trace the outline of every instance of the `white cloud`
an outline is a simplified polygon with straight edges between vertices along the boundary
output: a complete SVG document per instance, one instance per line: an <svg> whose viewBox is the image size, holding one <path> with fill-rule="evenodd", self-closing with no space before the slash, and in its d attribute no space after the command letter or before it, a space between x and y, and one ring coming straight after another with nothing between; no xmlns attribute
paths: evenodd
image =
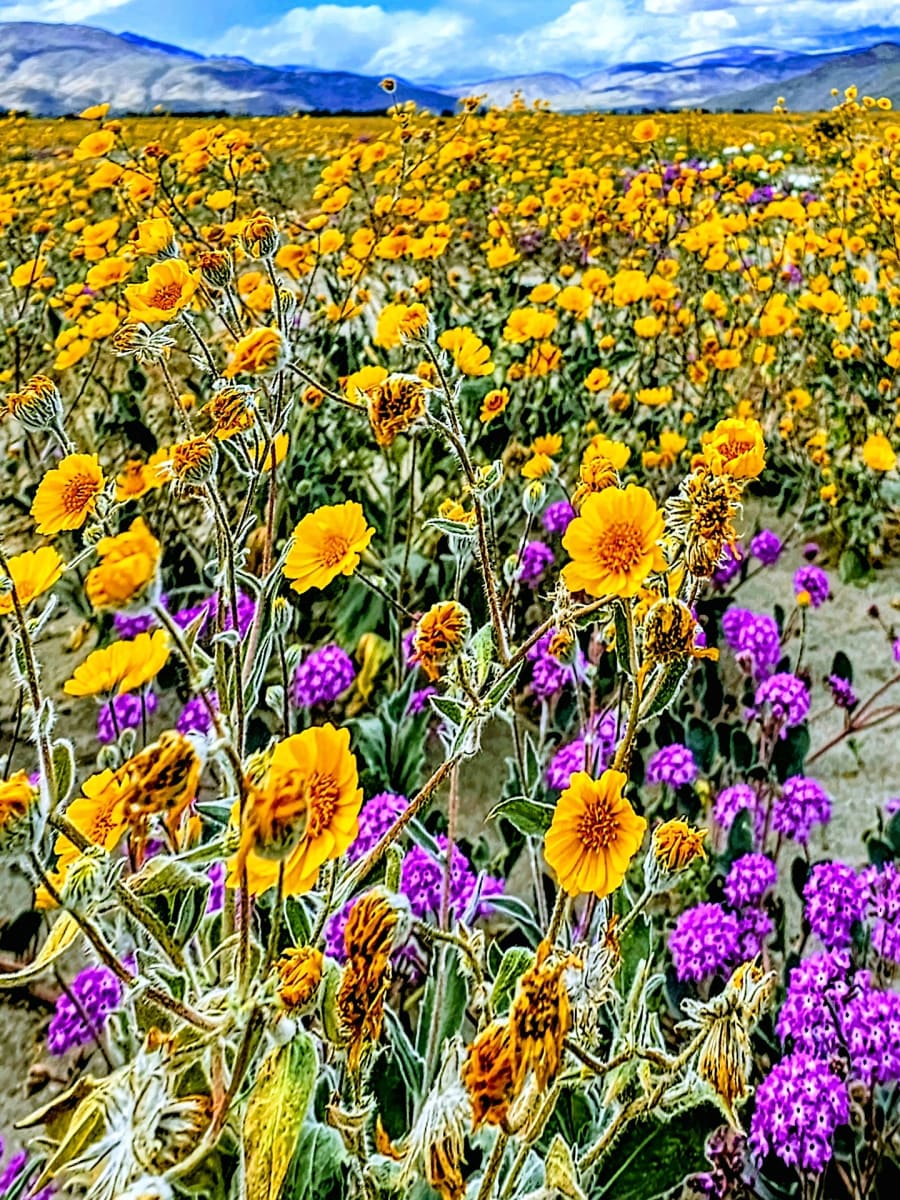
<svg viewBox="0 0 900 1200"><path fill-rule="evenodd" d="M313 64L323 69L346 69L368 74L392 73L421 79L439 71L452 61L455 46L463 41L472 23L468 18L447 9L436 8L426 12L406 11L387 12L378 5L341 6L333 4L324 4L311 8L293 8L277 21L262 27L236 26L223 33L207 50L212 53L241 54L260 62Z"/></svg>
<svg viewBox="0 0 900 1200"><path fill-rule="evenodd" d="M200 48L209 53L242 54L259 62L308 64L327 69L344 69L370 74L397 74L422 82L437 80L472 83L498 76L553 70L583 75L595 67L646 59L673 59L733 44L764 45L783 50L816 48L838 39L851 46L855 30L900 26L897 0L573 0L560 12L561 4L516 4L516 22L509 20L509 0L496 0L503 13L480 12L473 0L433 0L430 8L416 11L411 0L409 10L388 12L377 3L344 5L330 3L294 8L266 25L243 24L231 28ZM41 7L57 9L117 4L116 0L38 0Z"/></svg>
<svg viewBox="0 0 900 1200"><path fill-rule="evenodd" d="M54 23L80 23L101 17L105 14L125 5L130 0L34 0L28 3L0 4L0 21L38 21Z"/></svg>

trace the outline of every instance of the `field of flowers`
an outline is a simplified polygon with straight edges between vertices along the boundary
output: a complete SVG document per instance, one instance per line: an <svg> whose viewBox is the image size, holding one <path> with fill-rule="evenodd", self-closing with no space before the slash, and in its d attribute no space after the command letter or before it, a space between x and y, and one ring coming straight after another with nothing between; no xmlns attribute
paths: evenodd
<svg viewBox="0 0 900 1200"><path fill-rule="evenodd" d="M810 669L807 647L838 580L863 586L900 557L900 128L887 102L849 92L820 116L561 116L521 107L438 118L398 105L387 118L111 119L101 105L70 121L0 121L0 652L0 858L31 887L31 913L0 912L0 990L46 1004L36 1070L20 1045L3 1047L35 1095L0 1167L0 1196L105 1200L388 1200L646 1200L664 1196L747 1200L854 1200L891 1194L900 1181L900 772L877 777L848 862L824 856L820 835L845 801L820 775L836 746L864 755L867 731L899 718L900 618L871 607L883 648L883 683L863 691L852 639L839 639L826 677ZM746 606L742 588L772 578L765 611Z"/></svg>

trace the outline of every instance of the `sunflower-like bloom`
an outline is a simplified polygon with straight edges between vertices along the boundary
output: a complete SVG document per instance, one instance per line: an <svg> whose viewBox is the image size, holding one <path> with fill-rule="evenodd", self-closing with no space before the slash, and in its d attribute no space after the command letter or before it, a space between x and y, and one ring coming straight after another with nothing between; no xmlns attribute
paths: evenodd
<svg viewBox="0 0 900 1200"><path fill-rule="evenodd" d="M506 1021L496 1020L479 1033L469 1048L462 1070L462 1079L471 1103L474 1129L484 1124L501 1125L507 1120L509 1108L516 1096L510 1028Z"/></svg>
<svg viewBox="0 0 900 1200"><path fill-rule="evenodd" d="M321 507L305 516L294 529L291 547L282 570L296 592L303 593L311 588L324 589L339 575L351 575L359 565L361 553L367 548L375 529L367 524L361 505L351 500L339 505Z"/></svg>
<svg viewBox="0 0 900 1200"><path fill-rule="evenodd" d="M89 601L94 609L114 608L120 609L144 595L149 585L155 578L161 551L160 543L150 532L142 517L137 517L128 530L114 536L101 539L96 547L101 562L88 573L85 582L85 591Z"/></svg>
<svg viewBox="0 0 900 1200"><path fill-rule="evenodd" d="M664 521L651 493L643 487L630 485L624 489L610 487L585 499L580 516L570 523L562 542L573 561L561 573L570 592L584 591L595 597L631 597L639 592L651 572L664 570L666 564L659 542L664 530Z"/></svg>
<svg viewBox="0 0 900 1200"><path fill-rule="evenodd" d="M393 375L386 380L372 387L368 393L368 415L375 438L379 445L385 447L390 446L398 435L406 431L417 421L421 419L425 411L426 390L422 380L415 376Z"/></svg>
<svg viewBox="0 0 900 1200"><path fill-rule="evenodd" d="M462 374L472 377L477 377L493 374L494 367L489 347L468 327L458 327L445 331L438 339L439 345L450 352L457 368Z"/></svg>
<svg viewBox="0 0 900 1200"><path fill-rule="evenodd" d="M234 345L229 363L223 373L228 379L240 374L249 374L258 375L271 373L283 366L286 350L284 339L278 329L273 327L262 327L251 330Z"/></svg>
<svg viewBox="0 0 900 1200"><path fill-rule="evenodd" d="M385 349L391 349L401 345L406 337L419 335L427 328L429 316L425 306L420 303L409 305L398 303L387 304L379 315L373 340L375 345Z"/></svg>
<svg viewBox="0 0 900 1200"><path fill-rule="evenodd" d="M878 432L869 435L862 447L862 456L865 463L871 470L882 472L892 471L897 465L898 457L889 440L883 433Z"/></svg>
<svg viewBox="0 0 900 1200"><path fill-rule="evenodd" d="M198 286L198 278L181 259L167 259L151 264L148 270L147 281L142 284L132 284L124 289L125 299L129 306L129 320L136 322L160 322L171 321L190 304Z"/></svg>
<svg viewBox="0 0 900 1200"><path fill-rule="evenodd" d="M63 573L64 561L53 547L42 547L35 551L27 551L8 559L9 578L20 606L23 610L36 598L51 588L59 579ZM12 593L8 592L0 592L0 616L7 615L13 611L14 607Z"/></svg>
<svg viewBox="0 0 900 1200"><path fill-rule="evenodd" d="M31 515L35 518L38 534L52 536L64 530L73 530L81 527L95 510L97 501L105 485L104 475L96 455L72 454L62 459L57 467L47 472L39 485L31 507Z"/></svg>
<svg viewBox="0 0 900 1200"><path fill-rule="evenodd" d="M357 760L350 750L350 735L347 729L338 729L329 723L287 738L274 747L263 782L253 790L246 810L239 851L231 865L230 884L236 886L245 868L251 894L261 894L277 883L281 862L284 866L283 890L287 896L310 891L324 862L342 855L356 838L363 793L358 784Z"/></svg>
<svg viewBox="0 0 900 1200"><path fill-rule="evenodd" d="M344 944L347 957L337 997L337 1014L349 1044L348 1063L352 1071L358 1071L365 1047L380 1040L383 1021L383 1001L391 980L390 958L398 919L397 911L383 894L372 890L357 900L350 911L344 933Z"/></svg>
<svg viewBox="0 0 900 1200"><path fill-rule="evenodd" d="M25 771L18 771L5 780L0 780L0 855L11 853L18 854L30 848L32 837L31 818L34 805L38 798L38 791L31 784Z"/></svg>
<svg viewBox="0 0 900 1200"><path fill-rule="evenodd" d="M617 770L606 770L597 781L584 771L573 773L568 787L561 795L545 840L545 857L556 874L560 885L570 896L592 892L601 897L611 894L621 885L633 857L641 845L647 826L646 820L637 814L622 793L628 777Z"/></svg>
<svg viewBox="0 0 900 1200"><path fill-rule="evenodd" d="M139 222L132 237L132 242L135 250L140 254L163 258L173 256L177 251L177 244L174 228L170 220L164 217L158 217Z"/></svg>
<svg viewBox="0 0 900 1200"><path fill-rule="evenodd" d="M65 693L74 696L98 695L116 689L118 694L136 690L155 677L168 660L170 649L168 634L163 630L157 630L152 633L142 633L132 640L122 640L92 652L75 670L64 686Z"/></svg>
<svg viewBox="0 0 900 1200"><path fill-rule="evenodd" d="M571 1027L572 1021L568 992L563 979L564 970L578 962L572 955L552 955L550 943L544 940L538 948L534 965L522 975L509 1015L510 1045L516 1091L520 1090L529 1071L533 1070L536 1084L542 1092L558 1073L562 1060L563 1042Z"/></svg>
<svg viewBox="0 0 900 1200"><path fill-rule="evenodd" d="M431 681L438 680L442 668L460 652L470 627L470 619L467 610L456 601L437 602L418 621L413 640L413 652L410 661L422 667Z"/></svg>
<svg viewBox="0 0 900 1200"><path fill-rule="evenodd" d="M165 472L161 467L167 456L165 449L159 449L145 462L137 458L127 460L115 480L116 486L115 499L121 503L139 498L151 490L161 487L165 484Z"/></svg>
<svg viewBox="0 0 900 1200"><path fill-rule="evenodd" d="M300 1008L307 1004L315 993L321 981L324 958L322 952L312 946L302 946L289 948L275 964L280 979L279 996L287 1008Z"/></svg>
<svg viewBox="0 0 900 1200"><path fill-rule="evenodd" d="M710 470L717 475L727 474L736 479L754 479L760 475L765 466L765 446L761 425L754 419L731 418L720 421L712 432L704 435L703 440L702 459Z"/></svg>

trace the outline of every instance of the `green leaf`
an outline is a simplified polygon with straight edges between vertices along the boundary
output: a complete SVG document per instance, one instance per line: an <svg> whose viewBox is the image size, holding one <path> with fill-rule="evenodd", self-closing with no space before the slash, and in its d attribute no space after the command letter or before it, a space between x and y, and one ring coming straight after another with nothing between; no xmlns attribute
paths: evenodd
<svg viewBox="0 0 900 1200"><path fill-rule="evenodd" d="M347 1152L338 1131L318 1122L310 1121L302 1126L284 1190L284 1196L290 1200L341 1200L345 1194L344 1180L347 1172Z"/></svg>
<svg viewBox="0 0 900 1200"><path fill-rule="evenodd" d="M486 819L493 820L502 817L509 821L516 829L527 835L541 835L549 829L553 818L554 810L553 806L532 800L525 796L514 796L501 801L490 810Z"/></svg>
<svg viewBox="0 0 900 1200"><path fill-rule="evenodd" d="M484 697L484 706L486 711L492 711L497 708L503 703L515 684L522 667L521 661L505 672Z"/></svg>
<svg viewBox="0 0 900 1200"><path fill-rule="evenodd" d="M81 934L81 929L74 917L69 912L63 911L52 927L49 935L41 947L33 961L26 966L16 971L0 974L0 989L20 986L37 978L65 951L72 945Z"/></svg>
<svg viewBox="0 0 900 1200"><path fill-rule="evenodd" d="M449 697L430 696L430 703L437 713L453 726L458 727L462 726L467 716L467 706L456 700Z"/></svg>
<svg viewBox="0 0 900 1200"><path fill-rule="evenodd" d="M502 1016L508 1011L519 979L534 961L534 955L532 951L519 947L511 947L505 951L495 978L491 994L491 1004L496 1014Z"/></svg>
<svg viewBox="0 0 900 1200"><path fill-rule="evenodd" d="M317 1071L316 1046L308 1033L301 1031L287 1044L273 1049L263 1062L246 1109L242 1132L246 1156L245 1177L246 1200L279 1200L287 1173L297 1150Z"/></svg>
<svg viewBox="0 0 900 1200"><path fill-rule="evenodd" d="M686 655L680 657L668 665L665 669L661 683L653 700L643 715L645 719L652 717L666 710L675 699L688 671L690 664L690 657Z"/></svg>
<svg viewBox="0 0 900 1200"><path fill-rule="evenodd" d="M856 549L848 548L842 552L839 562L839 573L842 582L862 586L872 579L873 573L867 560Z"/></svg>
<svg viewBox="0 0 900 1200"><path fill-rule="evenodd" d="M496 658L496 653L492 628L491 624L486 624L474 634L470 643L470 647L475 659L477 670L477 683L479 688L483 686L487 679L490 669Z"/></svg>
<svg viewBox="0 0 900 1200"><path fill-rule="evenodd" d="M434 953L420 1013L416 1039L416 1050L421 1055L425 1055L433 1020L437 1023L436 1033L437 1045L440 1050L446 1040L458 1033L464 1015L467 997L466 981L460 969L458 951L453 947L444 947L442 951ZM439 1014L435 1014L434 1009L438 995L437 974L440 970L444 974Z"/></svg>
<svg viewBox="0 0 900 1200"><path fill-rule="evenodd" d="M620 603L613 604L613 610L616 644L616 653L620 668L626 675L631 676L630 650L627 621L624 606Z"/></svg>
<svg viewBox="0 0 900 1200"><path fill-rule="evenodd" d="M715 735L708 722L698 717L692 717L688 722L686 734L686 744L693 754L703 772L707 773L711 770L715 754Z"/></svg>
<svg viewBox="0 0 900 1200"><path fill-rule="evenodd" d="M55 795L56 805L65 805L71 791L75 775L75 757L72 743L65 739L55 740L52 746L52 760L55 783Z"/></svg>

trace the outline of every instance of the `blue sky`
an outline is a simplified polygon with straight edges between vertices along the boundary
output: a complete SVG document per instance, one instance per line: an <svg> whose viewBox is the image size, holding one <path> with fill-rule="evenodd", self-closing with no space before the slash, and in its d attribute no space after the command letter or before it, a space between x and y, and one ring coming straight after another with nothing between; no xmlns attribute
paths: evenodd
<svg viewBox="0 0 900 1200"><path fill-rule="evenodd" d="M387 0L330 0L326 3L269 0L0 0L0 19L81 22L120 32L127 30L210 54L241 54L263 63L290 63L376 74L399 74L419 81L472 82L497 76L549 71L583 74L593 68L625 61L674 58L730 45L760 45L785 49L812 50L870 44L884 37L900 41L900 5L897 0Z"/></svg>

